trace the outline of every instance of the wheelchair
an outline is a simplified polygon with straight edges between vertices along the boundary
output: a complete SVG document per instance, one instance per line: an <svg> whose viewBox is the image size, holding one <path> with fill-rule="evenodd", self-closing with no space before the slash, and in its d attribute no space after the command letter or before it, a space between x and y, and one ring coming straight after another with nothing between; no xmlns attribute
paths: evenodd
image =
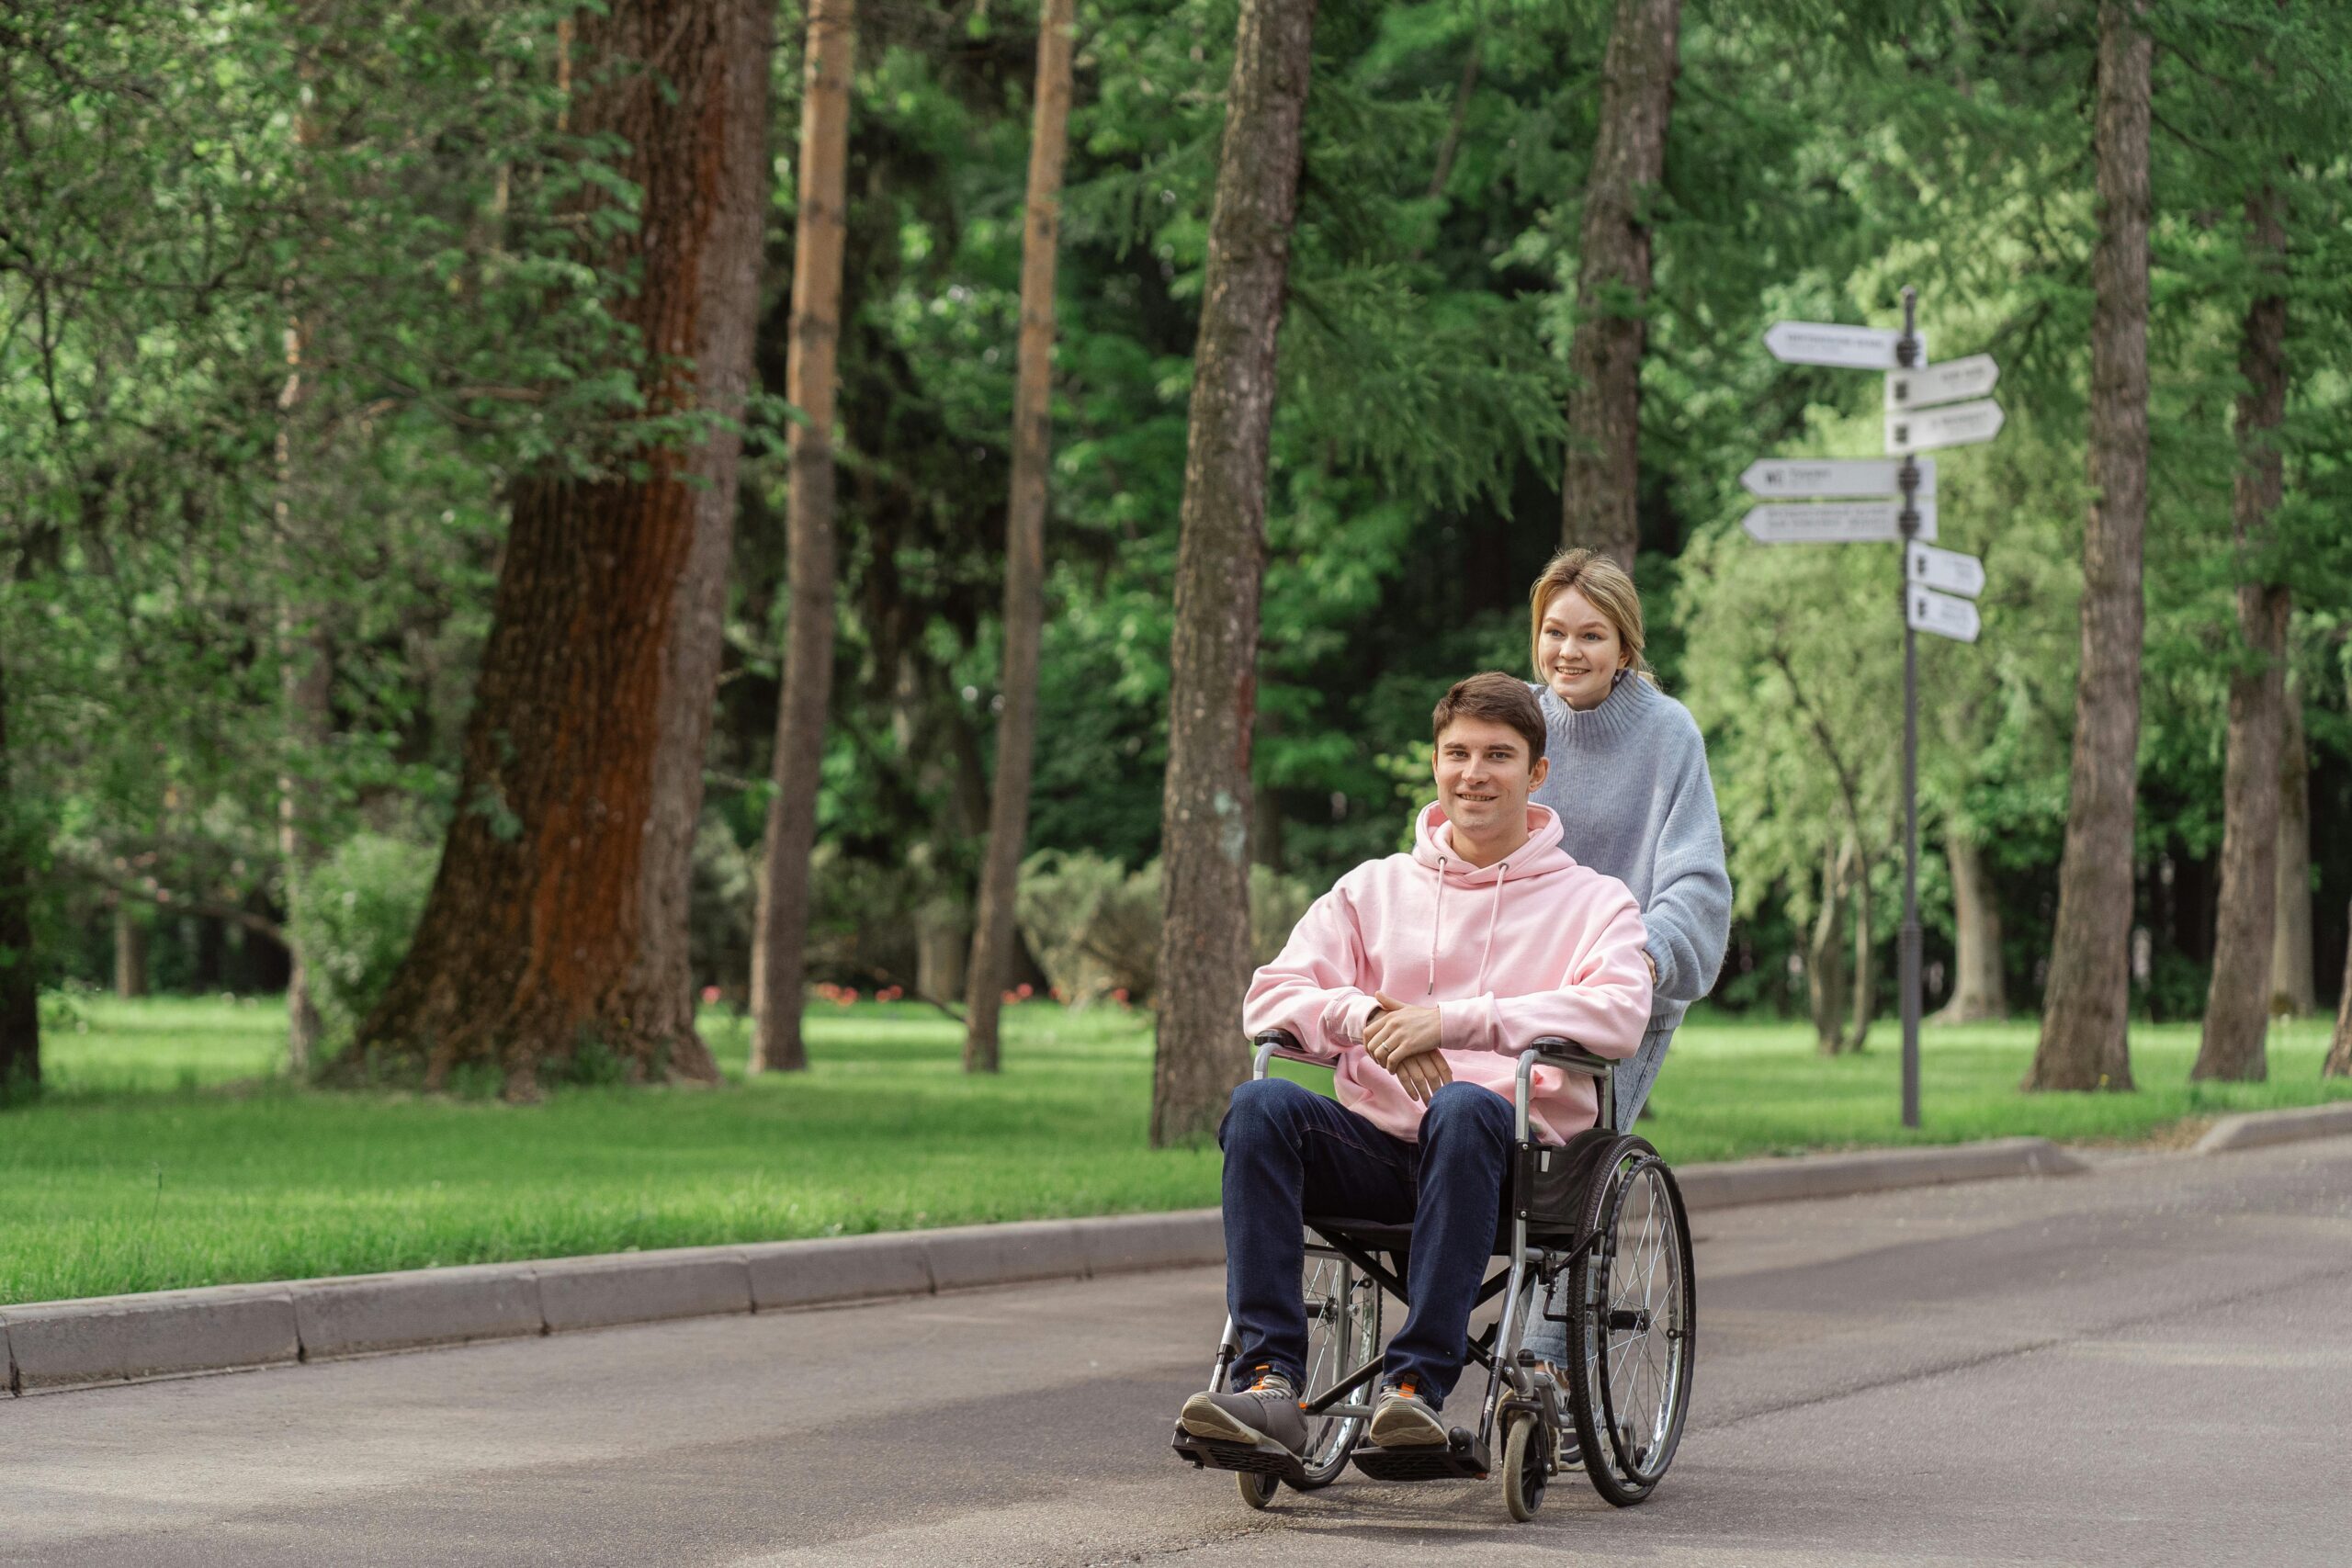
<svg viewBox="0 0 2352 1568"><path fill-rule="evenodd" d="M1695 1305L1690 1234L1676 1179L1648 1142L1618 1128L1611 1062L1549 1036L1520 1055L1514 1093L1515 1147L1507 1176L1494 1257L1504 1261L1476 1292L1477 1306L1502 1297L1500 1317L1465 1344L1464 1381L1473 1362L1488 1374L1476 1428L1453 1425L1445 1444L1385 1450L1363 1441L1384 1352L1383 1300L1407 1303L1406 1264L1412 1227L1309 1213L1302 1291L1310 1331L1303 1392L1308 1438L1302 1456L1271 1441L1254 1446L1202 1439L1177 1427L1172 1449L1195 1468L1234 1472L1243 1503L1255 1510L1270 1506L1283 1483L1304 1494L1329 1484L1350 1465L1379 1481L1487 1478L1497 1469L1497 1432L1506 1506L1513 1520L1532 1518L1553 1475L1580 1468L1600 1496L1621 1508L1644 1501L1662 1481L1681 1438L1694 1369ZM1592 1077L1600 1122L1560 1145L1539 1143L1530 1134L1530 1076L1540 1066ZM1566 1326L1568 1387L1559 1388L1521 1344L1537 1314ZM1252 1077L1263 1078L1274 1055L1311 1062L1286 1031L1259 1035ZM1229 1315L1216 1355L1210 1389L1232 1389L1239 1345ZM1564 1312L1548 1311L1553 1284L1565 1276Z"/></svg>

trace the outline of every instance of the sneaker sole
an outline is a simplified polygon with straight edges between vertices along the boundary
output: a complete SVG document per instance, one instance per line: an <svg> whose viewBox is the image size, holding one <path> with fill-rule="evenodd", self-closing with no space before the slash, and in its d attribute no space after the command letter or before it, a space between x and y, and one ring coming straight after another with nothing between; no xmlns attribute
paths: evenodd
<svg viewBox="0 0 2352 1568"><path fill-rule="evenodd" d="M1195 1396L1186 1402L1180 1415L1180 1425L1191 1435L1207 1440L1254 1445L1273 1440L1267 1435L1250 1427L1204 1396Z"/></svg>
<svg viewBox="0 0 2352 1568"><path fill-rule="evenodd" d="M1392 1407L1374 1416L1367 1435L1375 1445L1384 1448L1412 1448L1443 1446L1449 1440L1445 1429L1433 1415Z"/></svg>

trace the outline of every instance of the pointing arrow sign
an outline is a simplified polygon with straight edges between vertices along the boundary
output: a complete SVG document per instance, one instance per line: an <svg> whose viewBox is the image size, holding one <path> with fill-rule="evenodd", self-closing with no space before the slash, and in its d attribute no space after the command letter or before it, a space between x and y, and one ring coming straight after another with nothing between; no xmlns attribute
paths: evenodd
<svg viewBox="0 0 2352 1568"><path fill-rule="evenodd" d="M1984 586L1985 575L1980 559L1973 556L1915 543L1906 553L1906 580L1916 585L1974 598Z"/></svg>
<svg viewBox="0 0 2352 1568"><path fill-rule="evenodd" d="M1999 404L1990 399L1925 410L1887 414L1885 422L1885 450L1892 456L1986 442L1996 436L2006 420Z"/></svg>
<svg viewBox="0 0 2352 1568"><path fill-rule="evenodd" d="M1829 498L1891 497L1899 492L1901 462L1883 459L1758 459L1744 471L1740 481L1750 493L1769 500ZM1931 502L1936 494L1936 465L1933 458L1918 459L1918 497Z"/></svg>
<svg viewBox="0 0 2352 1568"><path fill-rule="evenodd" d="M1910 586L1905 596L1906 623L1912 629L1973 644L1978 637L1982 624L1975 605L1967 599L1953 597L1917 584Z"/></svg>
<svg viewBox="0 0 2352 1568"><path fill-rule="evenodd" d="M1943 363L1888 372L1885 384L1885 411L1891 415L1903 411L1948 403L1960 400L1982 397L1992 391L1999 377L1999 367L1989 355L1978 355Z"/></svg>
<svg viewBox="0 0 2352 1568"><path fill-rule="evenodd" d="M1900 498L1878 500L1759 505L1748 511L1742 525L1750 536L1763 544L1890 542L1901 539ZM1930 498L1918 502L1919 521L1917 538L1936 538L1936 502Z"/></svg>
<svg viewBox="0 0 2352 1568"><path fill-rule="evenodd" d="M1780 362L1869 370L1890 370L1901 367L1895 350L1902 334L1898 331L1826 323L1779 321L1765 332L1765 346ZM1916 361L1925 362L1928 353L1926 333L1915 333Z"/></svg>

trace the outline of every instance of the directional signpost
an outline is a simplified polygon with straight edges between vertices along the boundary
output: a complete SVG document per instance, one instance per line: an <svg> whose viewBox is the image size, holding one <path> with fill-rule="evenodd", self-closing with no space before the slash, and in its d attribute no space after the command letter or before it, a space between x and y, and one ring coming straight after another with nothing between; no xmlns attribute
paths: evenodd
<svg viewBox="0 0 2352 1568"><path fill-rule="evenodd" d="M1973 599L1984 587L1984 570L1976 557L1932 547L1936 536L1936 462L1915 454L1991 441L2003 427L2004 411L1989 398L2000 373L1991 355L1978 355L1939 365L1928 363L1926 338L1916 330L1917 290L1905 288L1902 331L1807 322L1776 322L1765 334L1766 348L1782 363L1885 371L1884 459L1759 459L1742 473L1743 487L1767 502L1748 511L1742 526L1759 544L1902 542L1905 675L1903 763L1905 834L1905 904L1900 942L1903 1040L1902 1119L1906 1128L1919 1126L1920 929L1917 911L1917 690L1916 634L1921 632L1973 644L1982 624Z"/></svg>

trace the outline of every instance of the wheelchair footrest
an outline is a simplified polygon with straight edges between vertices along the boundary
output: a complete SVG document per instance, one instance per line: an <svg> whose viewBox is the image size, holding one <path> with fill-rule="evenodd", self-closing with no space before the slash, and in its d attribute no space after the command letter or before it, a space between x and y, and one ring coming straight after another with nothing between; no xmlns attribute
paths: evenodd
<svg viewBox="0 0 2352 1568"><path fill-rule="evenodd" d="M1468 1430L1455 1427L1447 1444L1388 1449L1363 1444L1356 1449L1351 1459L1357 1469L1369 1476L1385 1481L1414 1481L1445 1479L1485 1479L1490 1472L1489 1453Z"/></svg>
<svg viewBox="0 0 2352 1568"><path fill-rule="evenodd" d="M1253 1445L1212 1440L1197 1437L1178 1425L1171 1444L1172 1450L1195 1467L1274 1475L1290 1480L1302 1480L1306 1473L1302 1460L1279 1444L1270 1441Z"/></svg>

